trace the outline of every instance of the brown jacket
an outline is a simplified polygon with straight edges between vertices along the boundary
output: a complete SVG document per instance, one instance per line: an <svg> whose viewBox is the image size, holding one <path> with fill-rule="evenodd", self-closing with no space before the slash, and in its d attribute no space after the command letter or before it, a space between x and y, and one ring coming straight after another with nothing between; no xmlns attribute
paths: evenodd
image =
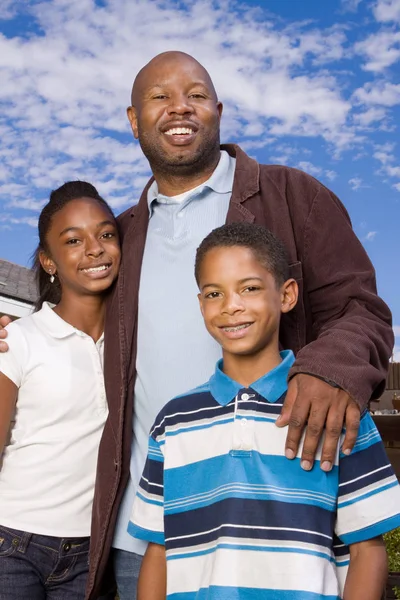
<svg viewBox="0 0 400 600"><path fill-rule="evenodd" d="M393 340L390 311L377 295L374 270L363 248L353 232L347 212L338 199L318 181L301 171L281 166L260 165L235 145L222 146L237 159L233 189L226 222L245 221L265 225L285 243L290 256L291 274L299 283L300 293L296 308L282 318L280 336L281 345L294 351L297 358L290 374L301 372L314 374L331 380L347 391L364 407L370 398L379 396L383 391ZM118 281L109 303L106 323L105 376L109 414L100 446L96 489L94 502L90 570L87 599L95 600L106 578L107 564L119 507L129 475L135 369L139 280L148 222L147 191L152 179L143 192L138 205L122 214L119 218L123 247L123 258Z"/></svg>

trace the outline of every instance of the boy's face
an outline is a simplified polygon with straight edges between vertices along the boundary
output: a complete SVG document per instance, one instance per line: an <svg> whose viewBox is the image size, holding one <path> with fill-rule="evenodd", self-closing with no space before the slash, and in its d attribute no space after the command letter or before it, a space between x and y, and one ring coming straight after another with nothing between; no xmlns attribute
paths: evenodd
<svg viewBox="0 0 400 600"><path fill-rule="evenodd" d="M278 348L279 326L281 313L290 311L297 302L297 284L292 278L278 288L274 277L257 259L251 249L239 246L218 247L211 250L204 256L199 275L199 284L200 292L198 296L202 313L207 330L222 347L225 353L236 355L252 355L271 347Z"/></svg>

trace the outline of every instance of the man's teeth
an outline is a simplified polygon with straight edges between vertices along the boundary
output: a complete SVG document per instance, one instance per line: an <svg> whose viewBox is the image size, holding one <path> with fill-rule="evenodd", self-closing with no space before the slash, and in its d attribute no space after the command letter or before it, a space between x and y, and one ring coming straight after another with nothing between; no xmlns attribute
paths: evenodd
<svg viewBox="0 0 400 600"><path fill-rule="evenodd" d="M109 268L109 266L107 265L102 265L98 267L89 268L85 269L81 269L85 272L97 272L105 270Z"/></svg>
<svg viewBox="0 0 400 600"><path fill-rule="evenodd" d="M193 132L194 131L190 128L182 127L177 127L167 130L165 133L168 135L173 135L192 134Z"/></svg>
<svg viewBox="0 0 400 600"><path fill-rule="evenodd" d="M250 323L246 323L233 327L224 327L223 329L227 332L233 332L246 328L250 325Z"/></svg>

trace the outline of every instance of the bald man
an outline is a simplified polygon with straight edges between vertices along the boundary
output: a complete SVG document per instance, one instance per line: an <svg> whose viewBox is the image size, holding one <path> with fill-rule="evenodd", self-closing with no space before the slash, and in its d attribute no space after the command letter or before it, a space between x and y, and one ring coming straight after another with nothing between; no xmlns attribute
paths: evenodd
<svg viewBox="0 0 400 600"><path fill-rule="evenodd" d="M181 52L167 52L157 56L138 73L132 89L132 104L127 111L132 130L150 164L154 177L148 182L137 205L119 216L123 248L123 259L119 279L109 303L105 334L105 379L110 412L101 443L93 515L91 562L87 599L93 600L106 588L108 568L114 564L120 600L134 600L144 544L130 536L127 529L134 496L146 456L148 433L156 414L169 399L207 380L220 356L220 348L206 333L197 304L197 291L193 273L195 251L204 236L225 222L243 221L259 223L270 229L285 243L289 254L291 274L299 284L300 296L297 308L281 320L280 345L293 350L297 359L290 373L289 388L278 426L289 425L285 453L288 459L295 458L306 423L304 442L300 458L303 469L317 468L327 472L332 468L342 427L345 423L347 432L342 451L351 452L357 435L360 413L370 399L382 393L393 344L390 310L376 294L374 269L352 230L348 215L339 200L325 186L301 171L281 166L260 165L235 145L220 146L219 126L223 109L208 73L195 59ZM323 443L316 452L324 430Z"/></svg>

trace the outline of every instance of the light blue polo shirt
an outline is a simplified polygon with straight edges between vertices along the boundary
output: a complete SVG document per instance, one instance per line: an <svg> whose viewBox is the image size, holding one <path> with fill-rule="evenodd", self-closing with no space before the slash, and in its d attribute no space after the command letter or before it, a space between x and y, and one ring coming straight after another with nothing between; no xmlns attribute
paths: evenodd
<svg viewBox="0 0 400 600"><path fill-rule="evenodd" d="M140 554L144 553L146 545L143 541L135 539L127 533L127 529L137 486L141 476L147 455L148 434L156 416L168 400L198 385L209 378L221 353L220 347L206 331L198 304L197 295L198 291L194 276L194 263L196 249L207 234L225 223L232 190L236 160L223 150L220 160L210 179L194 189L181 201L158 194L156 181L148 190L149 222L142 267L139 294L138 325L137 376L134 393L134 405L133 438L131 462L131 475L120 510L113 546Z"/></svg>

